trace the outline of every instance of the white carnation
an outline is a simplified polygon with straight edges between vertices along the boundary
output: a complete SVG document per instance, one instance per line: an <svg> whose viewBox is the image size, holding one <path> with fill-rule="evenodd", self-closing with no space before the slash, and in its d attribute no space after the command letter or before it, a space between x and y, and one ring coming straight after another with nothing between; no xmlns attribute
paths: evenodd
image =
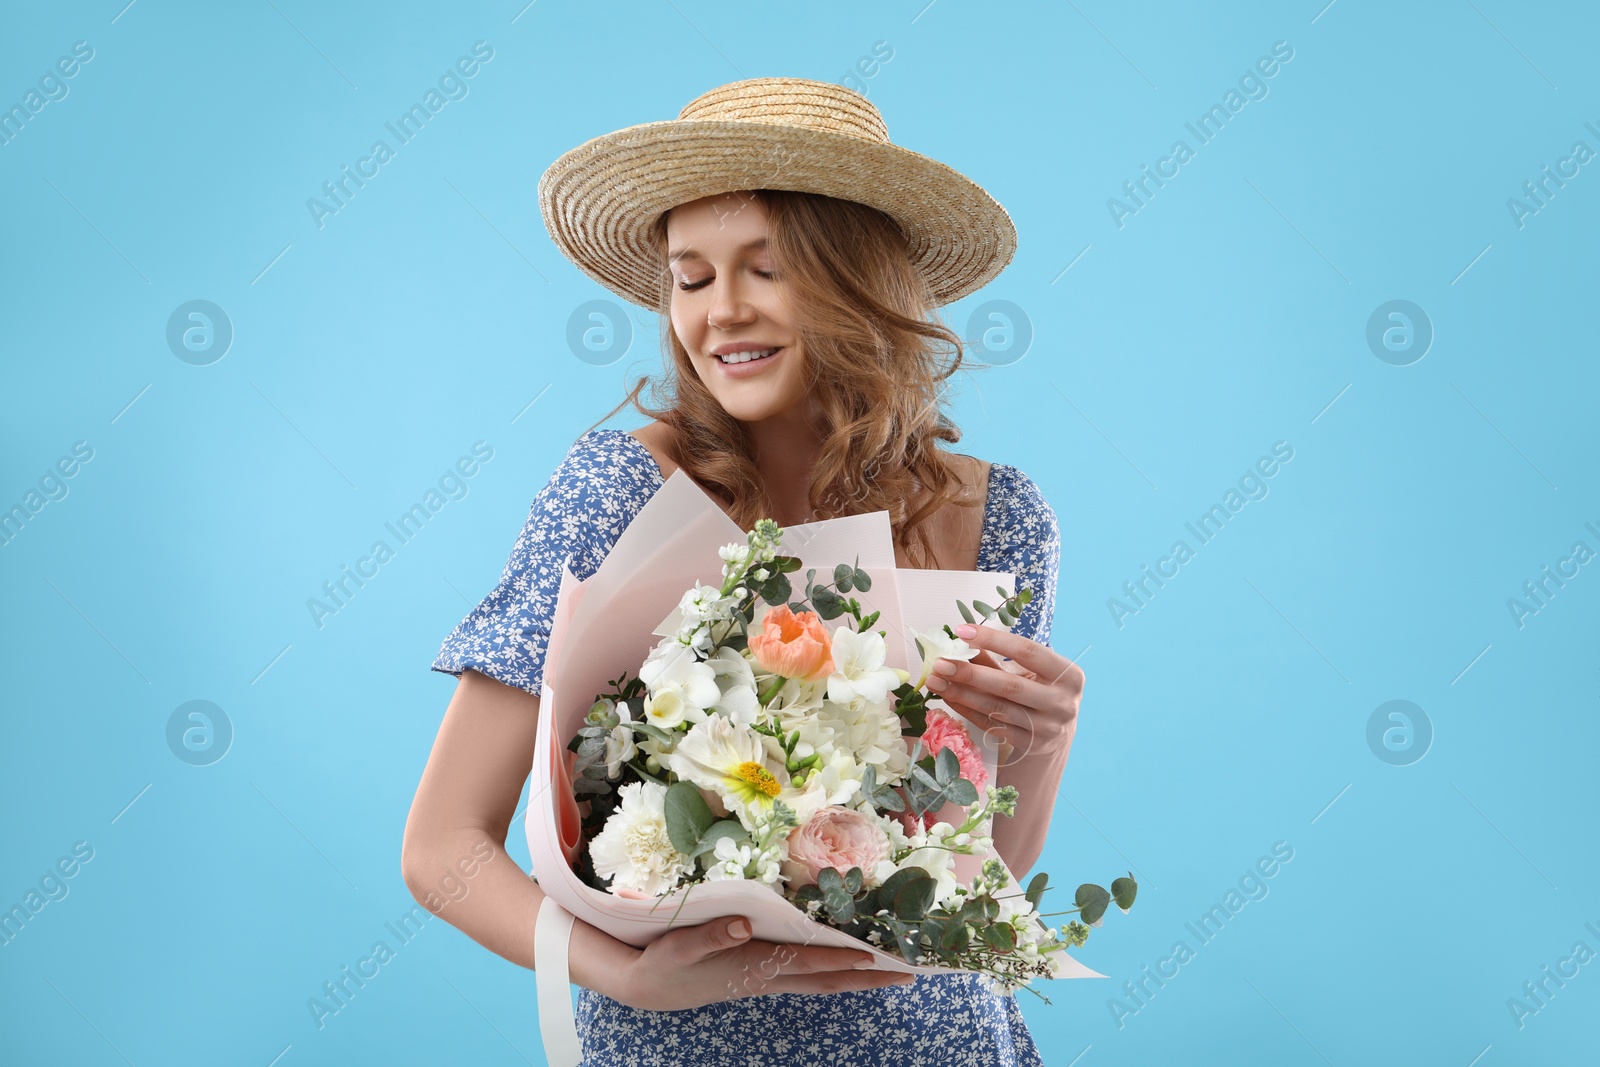
<svg viewBox="0 0 1600 1067"><path fill-rule="evenodd" d="M628 888L654 896L663 895L675 887L683 876L693 874L694 864L673 846L667 831L664 809L667 788L653 782L631 782L619 788L620 805L591 842L589 848L596 873L602 878L612 878L610 889Z"/></svg>

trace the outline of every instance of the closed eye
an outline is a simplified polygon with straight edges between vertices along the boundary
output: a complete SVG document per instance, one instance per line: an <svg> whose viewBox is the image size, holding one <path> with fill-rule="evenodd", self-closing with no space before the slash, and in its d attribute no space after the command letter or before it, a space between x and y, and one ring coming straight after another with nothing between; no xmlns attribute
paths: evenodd
<svg viewBox="0 0 1600 1067"><path fill-rule="evenodd" d="M678 286L680 290L687 291L694 291L700 289L709 284L712 279L709 278L695 283L680 282ZM775 279L775 272L757 271L753 272L763 278L769 280Z"/></svg>

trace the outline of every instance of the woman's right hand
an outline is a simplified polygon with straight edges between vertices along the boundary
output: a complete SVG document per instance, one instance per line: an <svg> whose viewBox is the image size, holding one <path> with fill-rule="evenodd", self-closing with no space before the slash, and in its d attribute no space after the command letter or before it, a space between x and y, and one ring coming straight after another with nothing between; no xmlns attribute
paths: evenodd
<svg viewBox="0 0 1600 1067"><path fill-rule="evenodd" d="M725 917L701 924L672 930L641 950L623 975L620 1000L636 1009L675 1010L694 1008L721 1001L774 993L820 994L908 984L917 976L901 972L857 968L860 963L872 964L875 958L866 950L778 943L751 939L749 921L741 917Z"/></svg>

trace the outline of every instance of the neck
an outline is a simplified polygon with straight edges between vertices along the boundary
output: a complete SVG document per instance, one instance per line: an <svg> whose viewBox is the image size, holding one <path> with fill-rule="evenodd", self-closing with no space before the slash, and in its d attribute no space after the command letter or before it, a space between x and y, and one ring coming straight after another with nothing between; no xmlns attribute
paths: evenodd
<svg viewBox="0 0 1600 1067"><path fill-rule="evenodd" d="M781 525L793 525L811 521L809 495L816 460L821 451L822 435L810 419L808 407L802 403L790 411L755 422L746 423L745 427L754 445L756 465L777 513L772 516Z"/></svg>

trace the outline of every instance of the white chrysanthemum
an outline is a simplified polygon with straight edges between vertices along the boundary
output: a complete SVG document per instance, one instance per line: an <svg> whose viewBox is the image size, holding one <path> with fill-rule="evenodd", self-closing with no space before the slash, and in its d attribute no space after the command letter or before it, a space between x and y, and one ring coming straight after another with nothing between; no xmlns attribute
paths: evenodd
<svg viewBox="0 0 1600 1067"><path fill-rule="evenodd" d="M782 760L769 760L760 735L737 724L723 714L714 714L691 727L666 758L667 768L681 780L688 781L719 796L747 827L754 829L778 799L797 811L802 821L825 804L825 797L819 785L809 783L807 789L795 790Z"/></svg>
<svg viewBox="0 0 1600 1067"><path fill-rule="evenodd" d="M692 649L668 638L657 644L639 670L639 676L650 692L644 701L645 721L669 730L685 721L696 722L703 720L708 709L723 697L713 669L708 663L699 660Z"/></svg>
<svg viewBox="0 0 1600 1067"><path fill-rule="evenodd" d="M834 629L831 644L831 655L836 671L827 678L827 698L837 704L854 706L860 701L875 704L884 704L890 692L902 683L899 672L885 664L887 650L883 636L877 631L869 630L860 634L846 625Z"/></svg>
<svg viewBox="0 0 1600 1067"><path fill-rule="evenodd" d="M947 658L967 661L975 657L980 651L958 638L948 637L941 628L925 633L907 628L917 642L923 656L921 667L914 684L914 688L922 688L939 658Z"/></svg>
<svg viewBox="0 0 1600 1067"><path fill-rule="evenodd" d="M612 878L610 889L628 888L654 896L662 895L674 888L683 876L693 874L694 863L676 850L669 837L664 814L666 787L653 782L630 782L619 788L620 805L588 846L596 873L603 878Z"/></svg>

